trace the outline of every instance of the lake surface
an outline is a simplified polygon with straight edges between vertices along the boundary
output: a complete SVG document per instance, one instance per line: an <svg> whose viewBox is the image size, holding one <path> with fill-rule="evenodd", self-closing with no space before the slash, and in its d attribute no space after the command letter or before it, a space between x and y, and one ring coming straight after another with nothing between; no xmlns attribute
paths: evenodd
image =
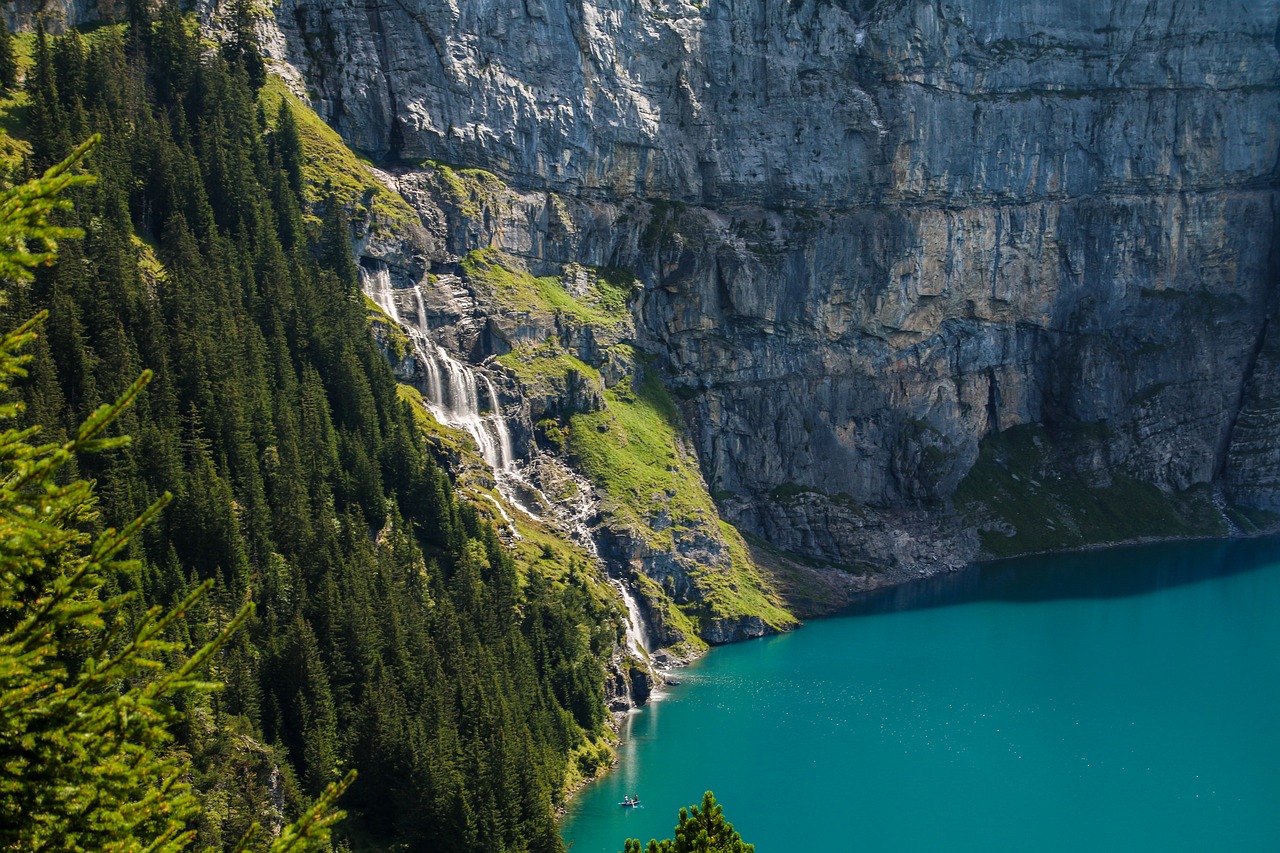
<svg viewBox="0 0 1280 853"><path fill-rule="evenodd" d="M561 830L573 853L618 853L627 837L670 838L681 806L699 803L703 790L714 790L727 818L760 853L816 851L1280 851L1280 538L1226 543L1178 543L994 563L869 597L847 616L816 621L791 634L719 648L678 676L682 682L649 707L630 715L618 767L573 800ZM618 805L625 793L639 793L644 806L625 810Z"/></svg>

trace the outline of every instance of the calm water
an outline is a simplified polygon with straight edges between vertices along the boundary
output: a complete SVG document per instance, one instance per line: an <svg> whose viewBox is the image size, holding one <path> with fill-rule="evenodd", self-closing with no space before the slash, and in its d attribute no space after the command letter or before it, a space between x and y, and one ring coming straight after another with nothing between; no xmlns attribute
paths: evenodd
<svg viewBox="0 0 1280 853"><path fill-rule="evenodd" d="M1164 545L992 564L869 599L851 617L816 621L793 634L717 649L686 672L662 700L631 716L619 767L575 799L561 829L574 853L618 853L626 837L670 837L679 810L712 788L738 831L762 853L817 851L1280 851L1280 540ZM639 792L645 806L627 810L616 805L629 792Z"/></svg>

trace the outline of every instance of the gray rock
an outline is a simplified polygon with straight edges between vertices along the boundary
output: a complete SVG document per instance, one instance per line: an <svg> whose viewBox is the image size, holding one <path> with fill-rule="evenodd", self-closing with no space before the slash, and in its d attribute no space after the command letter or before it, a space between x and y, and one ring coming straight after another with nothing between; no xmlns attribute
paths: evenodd
<svg viewBox="0 0 1280 853"><path fill-rule="evenodd" d="M409 2L352 6L332 0L283 0L263 35L311 91L316 108L356 147L379 156L437 159L489 168L511 186L467 213L431 188L431 169L398 175L399 187L422 213L436 261L490 244L522 256L534 267L571 262L631 267L647 285L637 309L639 347L659 358L678 393L710 487L732 521L796 553L847 564L938 566L978 554L978 540L950 510L950 497L976 459L982 438L1020 424L1096 424L1111 437L1082 467L1119 471L1170 491L1223 479L1233 500L1275 508L1280 460L1270 441L1276 418L1274 334L1264 331L1274 295L1280 61L1275 44L1280 2L1012 2L1008 0L707 3ZM676 564L656 571L680 582Z"/></svg>
<svg viewBox="0 0 1280 853"><path fill-rule="evenodd" d="M709 487L733 522L789 550L823 560L893 570L954 564L979 553L978 537L957 518L949 503L988 435L1023 424L1096 425L1107 436L1075 470L1122 473L1171 491L1214 482L1238 505L1280 510L1280 398L1275 316L1280 0L1103 2L1023 0L820 0L623 3L616 0L406 0L402 3L281 0L259 26L275 67L358 150L404 163L431 159L486 168L502 179L485 198L461 205L430 167L382 175L422 214L421 233L360 239L357 253L386 262L402 283L443 271L428 309L459 352L478 359L548 333L545 327L495 316L450 284L448 265L473 248L495 246L519 256L538 274L572 263L631 267L647 286L636 306L636 345L660 364L678 396ZM66 25L110 17L113 5L66 0L49 8ZM645 569L680 583L684 555L631 554ZM30 26L37 5L19 1L6 12L11 25ZM214 33L229 4L201 3L200 12ZM569 342L588 359L598 347L587 332Z"/></svg>

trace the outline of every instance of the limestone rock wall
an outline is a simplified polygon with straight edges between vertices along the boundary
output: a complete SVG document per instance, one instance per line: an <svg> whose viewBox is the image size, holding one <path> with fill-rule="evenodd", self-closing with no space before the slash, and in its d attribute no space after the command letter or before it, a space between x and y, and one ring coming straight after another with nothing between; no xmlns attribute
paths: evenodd
<svg viewBox="0 0 1280 853"><path fill-rule="evenodd" d="M974 463L982 438L1020 424L1096 423L1110 436L1095 463L1171 490L1220 481L1236 501L1274 507L1279 468L1267 440L1275 425L1273 350L1265 323L1276 295L1277 157L1280 152L1280 0L1098 0L709 0L701 4L621 0L403 0L283 0L262 30L279 59L291 64L316 108L358 149L407 162L430 158L490 169L519 191L506 202L440 226L445 255L493 244L538 263L576 262L632 268L647 285L637 308L640 344L663 361L697 443L707 482L732 520L786 549L846 564L929 565L968 558L978 550L947 500Z"/></svg>

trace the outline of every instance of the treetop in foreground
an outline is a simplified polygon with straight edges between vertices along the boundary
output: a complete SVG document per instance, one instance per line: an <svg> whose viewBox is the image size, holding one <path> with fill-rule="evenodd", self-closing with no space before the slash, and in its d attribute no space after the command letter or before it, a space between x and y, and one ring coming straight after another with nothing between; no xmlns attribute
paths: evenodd
<svg viewBox="0 0 1280 853"><path fill-rule="evenodd" d="M625 843L623 853L754 853L754 846L743 842L740 835L723 816L723 807L716 802L713 792L705 791L701 807L680 808L678 823L674 831L674 838L660 841L652 840L644 847L638 839L628 839Z"/></svg>

